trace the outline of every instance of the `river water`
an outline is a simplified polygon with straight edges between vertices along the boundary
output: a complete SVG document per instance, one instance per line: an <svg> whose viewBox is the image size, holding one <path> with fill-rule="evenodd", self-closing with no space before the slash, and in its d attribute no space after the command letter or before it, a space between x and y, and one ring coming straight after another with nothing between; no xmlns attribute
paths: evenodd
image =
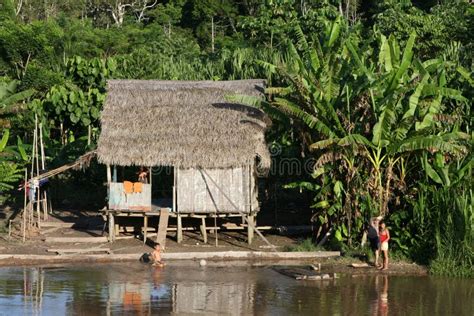
<svg viewBox="0 0 474 316"><path fill-rule="evenodd" d="M428 276L342 275L338 279L319 281L298 281L283 275L268 267L251 268L247 267L230 267L168 266L162 269L136 263L132 264L91 264L57 267L24 267L0 268L0 315L134 315L325 315L474 315L474 284L473 280L441 278Z"/></svg>

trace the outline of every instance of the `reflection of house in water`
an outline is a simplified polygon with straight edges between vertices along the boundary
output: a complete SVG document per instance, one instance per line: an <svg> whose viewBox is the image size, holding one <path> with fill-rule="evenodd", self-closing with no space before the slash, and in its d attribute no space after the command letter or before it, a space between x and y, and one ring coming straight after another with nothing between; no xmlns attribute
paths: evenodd
<svg viewBox="0 0 474 316"><path fill-rule="evenodd" d="M172 278L175 282L172 289L173 312L178 314L197 313L205 313L207 315L250 315L254 313L255 283L241 278L235 278L230 275L225 274L214 276L211 283L205 283L205 278L199 277L200 273L195 273L187 274L183 271L176 271Z"/></svg>
<svg viewBox="0 0 474 316"><path fill-rule="evenodd" d="M117 283L113 282L108 286L109 292L109 303L113 306L121 306L122 311L132 311L141 313L147 311L150 305L151 289L151 283L131 283L133 282Z"/></svg>
<svg viewBox="0 0 474 316"><path fill-rule="evenodd" d="M150 270L148 266L143 266L128 266L125 270L121 267L117 267L107 272L107 278L109 281L108 288L107 311L107 315L112 315L118 312L145 315L150 315L158 311L160 313L169 313L170 306L169 302L171 297L170 292L170 286L166 284L160 274L156 269Z"/></svg>

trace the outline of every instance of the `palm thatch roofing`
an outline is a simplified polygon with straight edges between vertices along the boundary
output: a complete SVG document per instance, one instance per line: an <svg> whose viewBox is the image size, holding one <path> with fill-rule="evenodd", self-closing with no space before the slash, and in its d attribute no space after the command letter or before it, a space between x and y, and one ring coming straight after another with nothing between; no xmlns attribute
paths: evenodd
<svg viewBox="0 0 474 316"><path fill-rule="evenodd" d="M165 81L143 80L110 80L107 87L108 92L101 116L102 131L99 138L97 152L99 160L104 164L127 166L174 166L182 168L230 168L252 165L258 155L262 167L269 168L270 159L264 136L268 121L260 110L229 102L227 96L239 94L255 96L260 96L265 84L264 80L218 81Z"/></svg>

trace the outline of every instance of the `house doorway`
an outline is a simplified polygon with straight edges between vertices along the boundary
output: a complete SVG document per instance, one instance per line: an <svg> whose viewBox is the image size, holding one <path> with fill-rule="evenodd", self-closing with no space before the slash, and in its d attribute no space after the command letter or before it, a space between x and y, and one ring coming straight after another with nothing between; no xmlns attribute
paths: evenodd
<svg viewBox="0 0 474 316"><path fill-rule="evenodd" d="M153 208L168 208L173 209L173 197L174 175L174 166L157 166L150 169L149 176L151 180L152 186L152 202Z"/></svg>

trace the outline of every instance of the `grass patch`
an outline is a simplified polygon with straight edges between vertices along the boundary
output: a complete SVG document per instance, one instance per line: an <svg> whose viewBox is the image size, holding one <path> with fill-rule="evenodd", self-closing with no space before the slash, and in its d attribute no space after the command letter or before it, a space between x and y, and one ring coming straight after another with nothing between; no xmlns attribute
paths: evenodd
<svg viewBox="0 0 474 316"><path fill-rule="evenodd" d="M456 259L450 258L437 258L431 262L429 269L431 274L442 276L455 277L470 278L474 278L474 270L473 266L466 261L460 262Z"/></svg>
<svg viewBox="0 0 474 316"><path fill-rule="evenodd" d="M287 246L286 245L284 250L290 252L308 252L321 251L325 251L325 249L314 244L311 238L306 238L308 239L304 239L297 241L299 242L295 245L291 245Z"/></svg>
<svg viewBox="0 0 474 316"><path fill-rule="evenodd" d="M431 261L429 268L432 274L436 275L453 277L474 278L474 270L473 266L474 260L474 252L471 246L469 245L461 243L455 244L452 240L446 241L440 243L437 257Z"/></svg>

